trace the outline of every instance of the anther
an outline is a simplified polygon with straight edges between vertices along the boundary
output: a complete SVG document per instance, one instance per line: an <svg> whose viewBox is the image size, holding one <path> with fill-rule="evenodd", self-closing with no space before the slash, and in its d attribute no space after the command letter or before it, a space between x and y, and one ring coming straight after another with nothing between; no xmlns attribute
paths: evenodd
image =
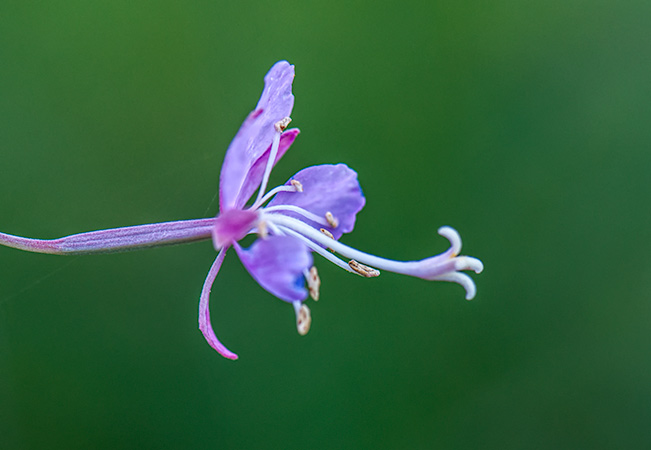
<svg viewBox="0 0 651 450"><path fill-rule="evenodd" d="M319 301L319 290L321 282L316 267L312 266L309 271L307 278L306 276L308 287L309 293L311 297L314 301Z"/></svg>
<svg viewBox="0 0 651 450"><path fill-rule="evenodd" d="M326 229L324 228L320 228L320 232L327 236L328 237L334 240L334 237L332 233Z"/></svg>
<svg viewBox="0 0 651 450"><path fill-rule="evenodd" d="M338 221L329 210L325 213L325 217L328 223L332 228L336 228L337 227L339 223Z"/></svg>
<svg viewBox="0 0 651 450"><path fill-rule="evenodd" d="M376 277L380 275L380 271L371 267L365 265L358 262L354 260L350 260L348 264L353 271L364 277Z"/></svg>
<svg viewBox="0 0 651 450"><path fill-rule="evenodd" d="M296 324L298 333L303 336L308 333L311 325L311 316L309 308L303 304L296 311L297 318L296 319Z"/></svg>
<svg viewBox="0 0 651 450"><path fill-rule="evenodd" d="M274 127L277 132L281 132L285 130L291 121L291 117L285 117L279 121L274 124Z"/></svg>
<svg viewBox="0 0 651 450"><path fill-rule="evenodd" d="M292 179L291 181L290 179L290 184L294 187L296 192L303 192L303 186L298 180Z"/></svg>
<svg viewBox="0 0 651 450"><path fill-rule="evenodd" d="M262 220L258 223L257 228L257 233L260 238L266 239L268 236L268 226L266 221Z"/></svg>
<svg viewBox="0 0 651 450"><path fill-rule="evenodd" d="M324 228L320 228L320 232L325 235L331 239L335 239L332 233L326 229ZM335 251L331 248L328 247L328 251L329 250L333 253L335 253Z"/></svg>

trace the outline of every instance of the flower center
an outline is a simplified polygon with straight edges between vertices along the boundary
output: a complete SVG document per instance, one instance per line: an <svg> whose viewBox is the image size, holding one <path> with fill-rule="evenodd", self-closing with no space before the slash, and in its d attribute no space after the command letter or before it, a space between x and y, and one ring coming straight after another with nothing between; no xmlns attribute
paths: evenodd
<svg viewBox="0 0 651 450"><path fill-rule="evenodd" d="M213 229L213 242L216 250L230 245L246 236L250 231L256 227L259 218L258 213L254 210L246 210L232 209L223 212L216 218Z"/></svg>

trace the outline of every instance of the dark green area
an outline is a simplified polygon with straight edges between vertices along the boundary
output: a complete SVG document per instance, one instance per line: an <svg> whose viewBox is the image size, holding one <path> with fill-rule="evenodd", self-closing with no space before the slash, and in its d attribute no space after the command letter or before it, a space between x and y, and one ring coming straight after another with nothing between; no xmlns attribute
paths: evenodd
<svg viewBox="0 0 651 450"><path fill-rule="evenodd" d="M313 328L306 338L295 333L293 310L255 285L233 254L228 255L212 295L213 324L225 344L240 355L239 362L226 361L208 347L196 327L198 294L215 253L210 242L124 254L65 258L0 249L0 443L2 449L508 449L647 448L651 446L651 78L651 4L647 1L332 2L76 1L35 2L7 0L0 7L0 231L45 238L102 228L213 215L220 165L227 146L262 91L262 77L275 61L285 58L296 65L294 123L303 133L273 175L276 185L308 164L345 162L358 171L368 202L346 243L389 257L413 260L443 251L447 245L434 231L443 224L456 227L464 240L464 253L481 258L487 269L476 279L478 298L467 303L459 286L385 274L373 281L351 276L319 259L323 298L312 306Z"/></svg>

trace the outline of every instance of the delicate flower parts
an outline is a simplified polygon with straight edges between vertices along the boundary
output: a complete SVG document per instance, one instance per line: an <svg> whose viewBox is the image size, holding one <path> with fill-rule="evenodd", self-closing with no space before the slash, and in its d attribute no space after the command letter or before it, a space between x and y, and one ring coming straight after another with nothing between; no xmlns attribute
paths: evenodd
<svg viewBox="0 0 651 450"><path fill-rule="evenodd" d="M52 240L31 239L0 233L0 244L27 251L56 254L88 254L113 252L211 239L218 254L203 285L199 305L199 328L210 345L223 356L230 359L237 359L237 355L230 351L217 339L210 321L209 300L211 289L229 248L233 247L246 269L261 286L275 296L293 305L298 333L304 335L309 331L311 320L310 310L304 302L309 296L318 301L320 280L311 254L316 253L345 270L363 277L378 277L382 269L425 279L456 282L463 286L468 300L475 296L476 290L473 280L461 271L470 270L479 273L484 269L481 261L472 257L460 256L461 240L457 232L449 227L441 227L437 232L450 241L450 248L442 254L418 261L393 261L356 250L339 242L342 235L353 230L357 214L366 204L355 172L344 164L312 166L299 171L286 184L267 190L269 176L273 167L291 146L299 133L299 129L287 129L294 102L292 91L294 67L285 61L280 61L273 66L265 78L265 87L256 108L248 116L227 150L220 176L220 209L216 218L159 223L82 233ZM238 242L251 233L259 236L249 248L242 248ZM249 201L257 190L255 201Z"/></svg>

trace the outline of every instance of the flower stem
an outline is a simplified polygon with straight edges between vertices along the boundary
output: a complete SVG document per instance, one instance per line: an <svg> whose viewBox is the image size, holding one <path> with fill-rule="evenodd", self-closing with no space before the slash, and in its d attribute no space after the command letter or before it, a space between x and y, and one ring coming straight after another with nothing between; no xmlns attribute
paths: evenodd
<svg viewBox="0 0 651 450"><path fill-rule="evenodd" d="M0 245L37 253L75 255L119 252L152 247L156 247L210 239L215 218L201 219L167 222L102 230L76 234L56 239L34 239L0 233Z"/></svg>

